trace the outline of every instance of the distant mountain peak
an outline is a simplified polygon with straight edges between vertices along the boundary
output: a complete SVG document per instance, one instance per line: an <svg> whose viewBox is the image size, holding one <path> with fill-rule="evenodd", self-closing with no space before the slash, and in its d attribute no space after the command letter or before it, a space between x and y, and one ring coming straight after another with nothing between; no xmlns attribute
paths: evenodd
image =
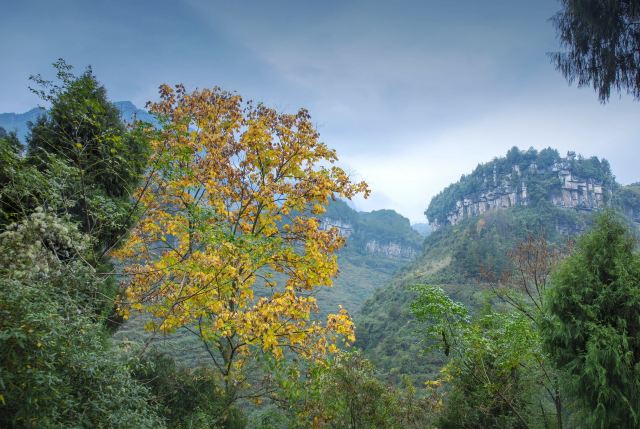
<svg viewBox="0 0 640 429"><path fill-rule="evenodd" d="M40 107L35 107L23 113L0 113L0 127L5 129L8 132L15 131L19 139L24 143L29 132L29 122L35 122L39 116L47 113L47 109ZM124 122L131 123L134 119L154 124L158 123L155 117L145 110L138 108L135 104L130 101L121 101L113 102L113 104L120 112L121 117Z"/></svg>
<svg viewBox="0 0 640 429"><path fill-rule="evenodd" d="M129 101L117 101L112 103L121 110L138 110L137 106L134 105L133 102Z"/></svg>

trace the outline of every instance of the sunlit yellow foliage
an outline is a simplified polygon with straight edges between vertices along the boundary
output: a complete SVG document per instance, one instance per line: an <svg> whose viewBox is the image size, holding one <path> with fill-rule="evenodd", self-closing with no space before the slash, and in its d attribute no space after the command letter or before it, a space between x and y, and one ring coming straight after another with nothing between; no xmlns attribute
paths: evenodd
<svg viewBox="0 0 640 429"><path fill-rule="evenodd" d="M127 262L126 293L122 305L123 313L133 310L151 313L154 317L148 329L169 333L180 327L187 327L199 335L212 352L212 359L228 383L255 351L266 352L280 359L287 349L312 360L336 350L337 342L351 343L355 340L353 323L345 309L331 315L323 325L310 316L318 309L313 289L330 285L338 270L335 252L344 242L336 229L323 230L315 216L322 214L328 201L336 196L350 198L361 193L367 196L369 191L365 182L354 183L344 171L335 165L337 154L321 142L306 110L284 115L260 104L244 103L240 96L214 88L187 93L181 85L172 88L165 85L160 88L160 101L149 105L151 111L164 120L164 125L151 143L152 151L146 185L138 194L144 217L116 255Z"/></svg>

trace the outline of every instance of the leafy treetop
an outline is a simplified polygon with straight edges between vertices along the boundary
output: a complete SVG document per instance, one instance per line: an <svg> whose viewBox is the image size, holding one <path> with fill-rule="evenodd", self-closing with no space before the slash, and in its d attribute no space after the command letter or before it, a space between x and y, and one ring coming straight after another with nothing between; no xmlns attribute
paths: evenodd
<svg viewBox="0 0 640 429"><path fill-rule="evenodd" d="M184 326L198 335L210 352L214 364L224 378L228 396L234 399L242 368L252 352L263 351L279 358L287 349L309 358L336 350L335 343L340 335L348 342L354 342L353 324L345 310L329 315L325 326L309 317L317 308L312 292L319 285L329 286L338 269L334 253L344 242L337 229L321 230L317 217L334 196L349 198L369 191L365 182L353 183L347 174L334 164L337 159L336 152L320 142L307 111L303 109L294 114L282 114L261 104L243 103L240 96L216 88L199 90L189 93L180 84L173 88L165 85L160 88L160 101L148 106L162 121L163 127L151 144L152 149L146 187L137 191L145 214L117 255L129 261L125 313L130 308L150 313L155 317L147 328L167 332Z"/></svg>

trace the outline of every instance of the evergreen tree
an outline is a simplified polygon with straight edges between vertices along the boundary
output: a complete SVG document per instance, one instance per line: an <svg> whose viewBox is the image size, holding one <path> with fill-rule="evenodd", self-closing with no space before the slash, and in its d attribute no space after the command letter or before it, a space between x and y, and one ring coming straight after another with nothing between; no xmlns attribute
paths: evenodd
<svg viewBox="0 0 640 429"><path fill-rule="evenodd" d="M71 74L71 66L60 60L54 64L60 84L45 80L38 75L30 77L40 88L33 91L52 104L47 116L40 117L31 128L31 134L28 140L28 162L44 172L50 172L52 164L58 159L74 169L63 190L66 197L66 210L81 226L82 231L96 238L96 246L101 254L116 244L131 225L133 220L132 211L134 207L132 195L138 184L147 161L147 143L142 127L127 129L121 119L117 108L108 100L105 89L97 80L91 69L87 68L81 76Z"/></svg>
<svg viewBox="0 0 640 429"><path fill-rule="evenodd" d="M611 1L593 0L562 0L562 9L553 19L562 47L567 48L568 52L558 52L551 55L557 69L571 82L576 81L579 86L593 86L602 102L606 102L609 98L611 90L625 90L635 98L640 99L640 20L640 0L615 0Z"/></svg>
<svg viewBox="0 0 640 429"><path fill-rule="evenodd" d="M549 352L560 370L564 372L566 388L577 400L580 405L580 416L588 427L637 428L640 424L640 320L637 313L640 308L640 257L634 251L636 240L622 222L611 211L598 216L595 228L581 239L575 253L563 262L553 277L553 285L548 291L546 302L547 319L543 331L543 337Z"/></svg>

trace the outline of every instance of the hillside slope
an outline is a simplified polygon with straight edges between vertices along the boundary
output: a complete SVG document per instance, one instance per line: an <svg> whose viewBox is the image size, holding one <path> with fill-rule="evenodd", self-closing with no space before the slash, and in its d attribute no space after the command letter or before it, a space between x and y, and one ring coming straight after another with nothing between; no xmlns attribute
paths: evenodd
<svg viewBox="0 0 640 429"><path fill-rule="evenodd" d="M548 170L547 174L515 175L520 180L528 180L529 188L536 187L538 198L504 207L499 206L480 211L466 208L484 199L495 183L505 183L504 178L517 170L504 157L480 166L470 176L463 176L460 182L451 185L432 201L426 212L432 221L439 222L438 229L425 239L423 253L382 288L378 289L363 306L356 318L358 345L393 380L398 381L401 374L414 374L420 379L425 379L439 369L442 359L437 355L424 356L414 320L408 309L414 298L411 286L424 283L440 285L453 298L467 304L472 308L479 308L490 301L491 295L482 281L484 271L499 273L510 268L506 253L530 234L543 235L552 242L560 243L572 238L588 229L596 212L601 208L612 206L624 211L632 220L640 211L640 185L622 186L616 184L606 162L593 157L588 160L589 165L599 166L586 175L582 169L581 182L601 184L603 197L601 206L592 207L585 204L572 206L557 204L553 196L562 195L562 184L556 180L558 171ZM503 179L497 174L496 180L483 180L484 173L499 170L503 170ZM459 217L451 217L450 213L460 208L459 200L465 208ZM511 191L507 185L503 189L506 194ZM529 151L530 158L539 155Z"/></svg>

